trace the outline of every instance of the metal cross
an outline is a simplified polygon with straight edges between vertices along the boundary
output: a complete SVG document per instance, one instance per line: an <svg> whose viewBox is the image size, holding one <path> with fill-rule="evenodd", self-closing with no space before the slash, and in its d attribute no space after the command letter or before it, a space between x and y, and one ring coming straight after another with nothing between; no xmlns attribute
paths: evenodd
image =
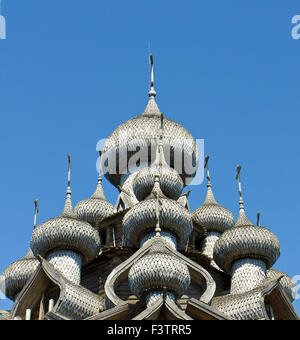
<svg viewBox="0 0 300 340"><path fill-rule="evenodd" d="M34 200L35 207L34 220L34 230L36 227L37 217L38 211L39 213L38 206L38 200Z"/></svg>

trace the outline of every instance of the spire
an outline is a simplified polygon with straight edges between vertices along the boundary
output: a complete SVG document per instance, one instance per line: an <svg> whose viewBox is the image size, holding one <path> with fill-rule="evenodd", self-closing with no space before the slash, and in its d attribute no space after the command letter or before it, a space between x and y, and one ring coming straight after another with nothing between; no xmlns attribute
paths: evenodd
<svg viewBox="0 0 300 340"><path fill-rule="evenodd" d="M141 115L150 116L160 116L160 111L157 105L155 100L156 94L156 92L154 88L154 59L152 54L150 54L151 70L151 82L149 94L150 99L149 100L146 108L144 113Z"/></svg>
<svg viewBox="0 0 300 340"><path fill-rule="evenodd" d="M165 198L165 196L161 189L160 184L160 179L159 174L156 174L155 177L154 185L152 190L148 198L146 199L157 199L157 197L161 198Z"/></svg>
<svg viewBox="0 0 300 340"><path fill-rule="evenodd" d="M239 195L239 207L240 205L239 211L239 215L235 225L235 227L240 226L248 226L253 224L248 220L244 208L244 202L242 196L242 188L240 178L241 165L240 164L237 168L237 172L236 179L238 181Z"/></svg>
<svg viewBox="0 0 300 340"><path fill-rule="evenodd" d="M238 181L239 195L240 196L239 200L240 210L244 209L244 202L242 196L242 190L240 178L241 165L240 164L237 168L237 172L236 179Z"/></svg>
<svg viewBox="0 0 300 340"><path fill-rule="evenodd" d="M155 97L156 95L156 91L154 89L154 59L152 54L150 54L151 70L151 85L149 93L149 97Z"/></svg>
<svg viewBox="0 0 300 340"><path fill-rule="evenodd" d="M157 237L161 236L160 231L161 233L160 222L160 202L159 197L157 194L156 201L156 226L155 230L156 234Z"/></svg>
<svg viewBox="0 0 300 340"><path fill-rule="evenodd" d="M68 185L66 194L68 195L66 197L64 209L61 215L61 217L63 217L76 218L76 217L73 211L71 197L70 179L71 175L71 155L68 155Z"/></svg>
<svg viewBox="0 0 300 340"><path fill-rule="evenodd" d="M163 145L164 127L164 118L163 113L160 113L160 129L159 136L160 137L156 138L157 148L156 153L156 157L153 163L154 166L158 166L161 173L161 168L164 167L169 167L165 159L164 154Z"/></svg>
<svg viewBox="0 0 300 340"><path fill-rule="evenodd" d="M156 237L160 237L161 236L160 219L160 207L162 203L160 200L160 198L164 198L165 197L160 187L160 178L158 174L156 175L155 176L155 180L153 188L151 193L149 196L149 198L155 198L156 200L156 226L155 230L156 234Z"/></svg>
<svg viewBox="0 0 300 340"><path fill-rule="evenodd" d="M208 154L205 158L205 163L204 168L206 169L207 179L207 192L204 204L206 205L211 204L217 204L217 203L214 197L211 184L210 172L209 171L208 162L210 157Z"/></svg>
<svg viewBox="0 0 300 340"><path fill-rule="evenodd" d="M257 226L260 226L260 212L258 212L257 215Z"/></svg>
<svg viewBox="0 0 300 340"><path fill-rule="evenodd" d="M100 199L105 200L106 200L106 198L104 194L104 191L102 185L102 155L103 153L100 149L99 152L100 158L99 171L98 184L94 193L91 197L92 198Z"/></svg>
<svg viewBox="0 0 300 340"><path fill-rule="evenodd" d="M159 144L160 159L161 165L162 163L162 157L164 156L163 149L163 145L164 129L164 116L162 112L160 115L160 127Z"/></svg>
<svg viewBox="0 0 300 340"><path fill-rule="evenodd" d="M34 200L35 209L34 218L34 223L33 227L34 229L36 228L37 220L37 215L39 211L38 210L38 200Z"/></svg>
<svg viewBox="0 0 300 340"><path fill-rule="evenodd" d="M38 208L38 200L34 200L35 209L34 214L34 218L33 229L35 229L37 225L37 215L39 211ZM35 258L31 249L30 247L27 253L24 258L25 259L33 259Z"/></svg>

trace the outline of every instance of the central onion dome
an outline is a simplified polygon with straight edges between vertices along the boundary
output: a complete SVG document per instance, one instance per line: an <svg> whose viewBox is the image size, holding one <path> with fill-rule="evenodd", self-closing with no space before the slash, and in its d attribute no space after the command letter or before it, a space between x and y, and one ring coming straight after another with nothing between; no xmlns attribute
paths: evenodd
<svg viewBox="0 0 300 340"><path fill-rule="evenodd" d="M89 198L81 201L75 206L74 211L78 219L84 221L88 222L95 226L99 226L102 221L107 217L114 213L114 208L112 204L108 202L104 194L102 184L101 167L100 168L98 182L97 187L93 195ZM101 165L101 159L99 164Z"/></svg>
<svg viewBox="0 0 300 340"><path fill-rule="evenodd" d="M155 99L156 93L154 89L153 70L153 58L151 58L152 62L152 66L151 89L149 93L149 101L145 111L142 115L131 119L119 126L108 138L104 146L103 163L106 169L105 175L110 182L116 186L120 185L120 179L121 175L130 171L130 161L133 156L138 153L143 155L143 161L147 167L152 161L152 150L155 140L159 135L161 123L161 113L156 103ZM163 139L164 151L170 167L175 169L181 176L186 186L196 174L198 163L198 152L196 142L190 133L181 125L169 119L164 118L164 137Z"/></svg>
<svg viewBox="0 0 300 340"><path fill-rule="evenodd" d="M139 298L143 298L143 295L152 291L163 291L166 286L168 291L174 294L176 298L180 298L189 287L190 283L190 276L188 268L182 261L167 253L164 243L160 237L158 237L148 254L141 259L131 267L128 278L130 290Z"/></svg>
<svg viewBox="0 0 300 340"><path fill-rule="evenodd" d="M157 194L159 197L160 205L159 218L161 227L164 232L169 232L176 236L178 247L180 250L184 249L188 241L190 233L192 232L193 227L191 213L176 201L165 197L161 190L159 182L155 182L152 192L148 198L132 207L126 214L123 219L124 240L124 244L128 245L132 244L138 248L141 240L148 234L152 232L154 226L156 225L157 215L156 209L157 209Z"/></svg>
<svg viewBox="0 0 300 340"><path fill-rule="evenodd" d="M23 259L16 261L6 268L2 275L4 279L5 289L5 295L9 298L14 301L19 293L23 288L27 282L31 277L39 265L39 261L35 257L30 249Z"/></svg>

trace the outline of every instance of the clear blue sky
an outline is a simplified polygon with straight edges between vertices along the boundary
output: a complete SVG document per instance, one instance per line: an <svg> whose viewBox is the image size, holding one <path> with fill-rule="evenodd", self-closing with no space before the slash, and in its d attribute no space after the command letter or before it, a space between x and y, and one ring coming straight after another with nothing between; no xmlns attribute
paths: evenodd
<svg viewBox="0 0 300 340"><path fill-rule="evenodd" d="M183 124L196 138L205 138L205 151L211 155L210 167L215 196L220 203L238 215L238 195L234 168L239 164L243 165L242 179L244 195L248 217L255 223L257 210L262 213L261 224L271 229L280 239L282 254L275 267L286 272L291 276L300 275L299 218L300 211L299 194L300 185L299 134L300 114L299 79L300 41L291 38L292 17L300 13L300 1L238 1L179 1L173 0L129 1L3 0L2 12L7 22L7 40L0 40L0 131L1 153L0 182L1 229L0 246L0 273L12 262L24 256L29 246L33 221L33 199L38 198L40 204L39 223L49 218L59 215L63 207L66 187L67 154L71 153L73 162L72 177L73 203L90 196L96 185L96 144L99 139L107 137L120 123L143 112L146 105L149 85L149 40L155 59L157 102L162 112L168 117ZM206 185L191 187L190 203L193 210L203 203ZM104 186L108 199L115 204L117 192L106 180ZM6 300L0 300L0 309L9 308L11 304ZM300 299L293 304L300 315Z"/></svg>

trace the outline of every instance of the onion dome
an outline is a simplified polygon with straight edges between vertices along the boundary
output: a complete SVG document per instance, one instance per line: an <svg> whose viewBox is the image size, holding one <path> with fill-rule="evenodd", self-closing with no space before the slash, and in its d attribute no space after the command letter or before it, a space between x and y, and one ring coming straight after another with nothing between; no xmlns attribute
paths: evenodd
<svg viewBox="0 0 300 340"><path fill-rule="evenodd" d="M6 268L2 275L5 281L4 280L5 295L9 298L14 301L19 293L23 288L27 282L31 277L39 265L39 261L35 257L30 249L27 254L23 259L16 261Z"/></svg>
<svg viewBox="0 0 300 340"><path fill-rule="evenodd" d="M164 241L158 236L149 253L134 264L131 268L128 275L130 289L138 298L142 298L144 294L153 291L163 291L165 287L170 292L174 294L176 298L180 297L188 290L190 283L190 275L187 266L180 260L168 253L164 244Z"/></svg>
<svg viewBox="0 0 300 340"><path fill-rule="evenodd" d="M122 173L126 173L129 166L129 162L132 156L138 153L146 156L144 161L147 165L152 163L151 154L151 150L153 142L159 135L161 122L161 113L156 103L155 99L156 93L154 89L153 64L153 57L151 56L152 69L151 76L151 88L149 94L150 99L144 113L140 116L132 118L118 127L107 139L104 148L103 162L106 168L105 175L110 182L116 186L120 185L120 178ZM170 153L169 162L170 167L175 169L180 174L186 185L192 180L196 173L198 162L198 156L197 145L191 134L181 125L165 117L164 122L164 137L163 142L165 150ZM177 167L177 160L182 160L179 165ZM180 169L176 168L180 165Z"/></svg>
<svg viewBox="0 0 300 340"><path fill-rule="evenodd" d="M124 242L126 246L132 244L139 248L140 241L145 235L152 232L153 228L156 224L157 197L159 197L160 209L159 214L160 224L163 231L168 232L176 236L179 249L184 249L188 240L193 227L192 222L191 213L176 201L165 198L165 197L160 188L159 180L156 179L153 189L150 195L146 200L139 203L132 207L126 214L123 219ZM156 178L160 178L157 175Z"/></svg>
<svg viewBox="0 0 300 340"><path fill-rule="evenodd" d="M78 219L84 221L88 222L93 225L99 226L102 221L107 217L114 213L114 208L112 204L108 202L104 194L102 185L101 166L101 157L100 158L100 167L99 171L98 184L94 193L90 198L81 201L75 206L74 211ZM101 151L99 155L101 156Z"/></svg>
<svg viewBox="0 0 300 340"><path fill-rule="evenodd" d="M267 271L267 278L274 278L280 276L284 276L280 279L279 283L281 287L285 292L289 298L291 302L293 302L295 298L296 294L296 286L292 278L285 273L281 271L272 268Z"/></svg>
<svg viewBox="0 0 300 340"><path fill-rule="evenodd" d="M2 278L4 278L5 289L5 293L7 297L14 301L19 293L33 274L38 266L39 262L33 254L30 248L26 255L23 259L16 261L9 266L7 268L2 274ZM36 218L38 211L38 202L39 201L35 200L34 228L36 227Z"/></svg>
<svg viewBox="0 0 300 340"><path fill-rule="evenodd" d="M258 226L254 226L247 218L244 208L244 203L242 197L240 178L240 171L241 167L238 167L238 173L237 178L239 181L240 205L239 216L234 227L224 232L215 245L214 250L214 259L218 266L226 272L231 273L232 264L237 260L244 258L251 258L261 260L266 264L267 269L273 266L280 254L280 245L276 236L266 228Z"/></svg>
<svg viewBox="0 0 300 340"><path fill-rule="evenodd" d="M98 251L100 247L100 240L98 232L88 223L77 219L73 211L71 199L70 180L70 155L69 157L69 161L68 184L67 195L63 212L59 217L50 219L47 221L41 224L34 230L31 241L31 248L35 256L36 255L40 255L45 258L49 253L51 251L55 249L65 249L75 251L81 255L83 264L85 264L91 261L98 255Z"/></svg>
<svg viewBox="0 0 300 340"><path fill-rule="evenodd" d="M156 158L152 165L139 171L133 182L133 188L135 195L139 201L141 201L150 194L154 184L156 174L159 173L160 179L160 185L161 189L166 196L175 200L177 200L180 196L184 185L182 180L177 171L171 168L167 163L164 156L163 145L162 141L163 139L163 116L161 113L161 125L160 140L158 145L156 154Z"/></svg>
<svg viewBox="0 0 300 340"><path fill-rule="evenodd" d="M207 231L216 231L222 233L227 230L233 227L235 222L233 215L230 211L223 207L218 204L215 199L213 194L208 166L209 155L206 158L205 167L207 171L207 181L208 179L207 188L207 192L205 200L203 205L194 211L192 215L193 221L202 226L206 228Z"/></svg>

